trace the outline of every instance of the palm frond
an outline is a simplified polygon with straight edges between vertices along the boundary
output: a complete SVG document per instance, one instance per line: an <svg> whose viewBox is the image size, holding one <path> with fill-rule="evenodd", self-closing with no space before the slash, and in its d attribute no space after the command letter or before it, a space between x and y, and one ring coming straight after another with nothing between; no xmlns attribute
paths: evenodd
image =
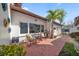
<svg viewBox="0 0 79 59"><path fill-rule="evenodd" d="M54 10L50 10L49 9L47 18L50 19L49 21L58 19L61 23L62 22L64 18L66 13L65 12L63 9L58 9Z"/></svg>

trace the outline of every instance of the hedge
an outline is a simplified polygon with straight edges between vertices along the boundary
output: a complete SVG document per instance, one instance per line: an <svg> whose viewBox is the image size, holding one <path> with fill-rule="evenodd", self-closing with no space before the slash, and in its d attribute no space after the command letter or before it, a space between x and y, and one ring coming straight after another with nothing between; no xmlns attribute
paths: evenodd
<svg viewBox="0 0 79 59"><path fill-rule="evenodd" d="M25 50L21 45L17 44L13 44L9 45L0 45L0 56L21 56L25 55Z"/></svg>

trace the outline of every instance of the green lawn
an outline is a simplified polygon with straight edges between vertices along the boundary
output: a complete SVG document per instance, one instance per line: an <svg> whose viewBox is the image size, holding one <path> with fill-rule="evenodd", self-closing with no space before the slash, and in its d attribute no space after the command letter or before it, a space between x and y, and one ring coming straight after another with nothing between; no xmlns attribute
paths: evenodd
<svg viewBox="0 0 79 59"><path fill-rule="evenodd" d="M74 47L74 44L72 43L66 43L59 55L60 56L78 56L79 55L76 51Z"/></svg>

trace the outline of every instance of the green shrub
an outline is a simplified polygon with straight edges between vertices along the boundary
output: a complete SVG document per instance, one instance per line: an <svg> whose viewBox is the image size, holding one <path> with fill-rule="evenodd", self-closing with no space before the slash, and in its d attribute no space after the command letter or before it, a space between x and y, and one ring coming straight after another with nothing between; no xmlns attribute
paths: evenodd
<svg viewBox="0 0 79 59"><path fill-rule="evenodd" d="M70 37L74 38L75 41L79 43L79 37L76 33L72 33L71 32Z"/></svg>
<svg viewBox="0 0 79 59"><path fill-rule="evenodd" d="M76 37L75 33L71 33L70 35L69 33L70 37L75 38Z"/></svg>
<svg viewBox="0 0 79 59"><path fill-rule="evenodd" d="M75 56L79 55L76 51L74 47L74 44L72 43L66 43L64 47L60 53L59 55L64 56Z"/></svg>
<svg viewBox="0 0 79 59"><path fill-rule="evenodd" d="M25 52L23 47L21 45L17 44L12 44L10 45L0 45L0 56L20 56L24 55Z"/></svg>
<svg viewBox="0 0 79 59"><path fill-rule="evenodd" d="M75 41L79 43L79 36L76 36L74 39Z"/></svg>
<svg viewBox="0 0 79 59"><path fill-rule="evenodd" d="M72 33L69 35L73 38L75 38L79 36L79 32L75 32L73 33Z"/></svg>

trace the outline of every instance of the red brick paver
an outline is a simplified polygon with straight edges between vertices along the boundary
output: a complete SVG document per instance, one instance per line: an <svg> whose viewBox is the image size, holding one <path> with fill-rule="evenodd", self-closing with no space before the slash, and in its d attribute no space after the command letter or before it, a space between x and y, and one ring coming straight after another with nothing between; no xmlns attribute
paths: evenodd
<svg viewBox="0 0 79 59"><path fill-rule="evenodd" d="M28 49L27 55L30 56L55 56L59 55L59 53L63 47L66 41L67 42L69 38L70 37L65 35L60 38L55 40L51 39L45 39L42 41L36 44L29 47L28 47L27 51Z"/></svg>

